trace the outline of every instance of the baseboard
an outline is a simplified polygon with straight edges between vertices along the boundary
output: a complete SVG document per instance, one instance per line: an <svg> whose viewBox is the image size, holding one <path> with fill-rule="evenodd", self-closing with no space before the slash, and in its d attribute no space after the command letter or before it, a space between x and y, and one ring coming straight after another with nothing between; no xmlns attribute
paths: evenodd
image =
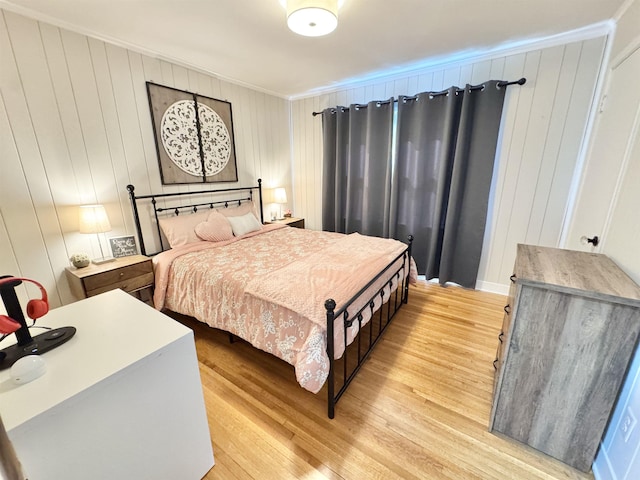
<svg viewBox="0 0 640 480"><path fill-rule="evenodd" d="M504 295L508 295L509 291L509 286L507 285L492 282L480 281L476 281L476 289L486 292L499 294Z"/></svg>
<svg viewBox="0 0 640 480"><path fill-rule="evenodd" d="M509 291L509 287L510 286L491 282L477 281L475 287L476 290L503 295L508 295ZM424 275L417 275L418 280L428 283L439 284L439 278L434 278L427 280ZM450 281L448 284L454 285L458 285Z"/></svg>

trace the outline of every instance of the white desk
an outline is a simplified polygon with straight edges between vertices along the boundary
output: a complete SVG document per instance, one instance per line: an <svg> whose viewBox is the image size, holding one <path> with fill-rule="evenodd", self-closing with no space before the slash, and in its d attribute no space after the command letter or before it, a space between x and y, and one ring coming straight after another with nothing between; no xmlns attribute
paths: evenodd
<svg viewBox="0 0 640 480"><path fill-rule="evenodd" d="M17 386L10 381L8 369L0 371L0 410L5 427L30 480L118 479L179 480L201 479L214 464L213 454L192 331L184 326L120 290L115 290L50 311L38 321L39 325L55 327L74 326L78 331L68 342L42 355L46 362L47 373L28 384Z"/></svg>

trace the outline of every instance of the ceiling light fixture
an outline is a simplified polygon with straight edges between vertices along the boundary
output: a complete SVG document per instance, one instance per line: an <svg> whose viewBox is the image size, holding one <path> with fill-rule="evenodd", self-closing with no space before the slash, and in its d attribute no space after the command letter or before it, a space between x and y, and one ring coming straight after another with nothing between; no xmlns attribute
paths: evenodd
<svg viewBox="0 0 640 480"><path fill-rule="evenodd" d="M288 27L294 32L301 35L314 37L329 34L337 27L338 21L338 8L342 1L336 0L286 0L287 18Z"/></svg>

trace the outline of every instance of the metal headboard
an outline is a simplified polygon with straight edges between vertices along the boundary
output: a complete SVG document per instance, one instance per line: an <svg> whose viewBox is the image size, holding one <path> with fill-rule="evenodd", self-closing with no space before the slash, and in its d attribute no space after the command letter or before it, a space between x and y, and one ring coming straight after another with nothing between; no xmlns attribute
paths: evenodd
<svg viewBox="0 0 640 480"><path fill-rule="evenodd" d="M186 211L197 212L201 207L213 209L218 206L228 207L235 204L240 205L244 202L253 202L254 190L258 190L260 221L264 223L263 212L263 204L261 179L257 179L257 186L183 192L142 195L135 195L135 187L127 184L127 189L129 193L141 255L154 255L166 250L160 228L159 214L166 213L172 213L176 215ZM147 200L151 203L155 219L155 226L161 250L151 254L147 254L139 213L138 202ZM207 195L218 195L232 192L236 194L245 192L248 197L215 199L210 202L195 198ZM194 203L186 204L157 206L158 199L177 199L194 198Z"/></svg>

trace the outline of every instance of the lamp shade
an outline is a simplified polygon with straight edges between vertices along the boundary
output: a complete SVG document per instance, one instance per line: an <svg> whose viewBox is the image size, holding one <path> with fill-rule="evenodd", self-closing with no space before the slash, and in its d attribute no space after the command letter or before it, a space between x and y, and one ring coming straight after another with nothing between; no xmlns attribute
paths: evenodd
<svg viewBox="0 0 640 480"><path fill-rule="evenodd" d="M287 0L287 23L289 28L294 32L301 35L314 37L325 35L333 31L337 27L338 21L338 0Z"/></svg>
<svg viewBox="0 0 640 480"><path fill-rule="evenodd" d="M103 233L111 230L111 226L105 209L103 205L87 205L79 207L79 229L80 233Z"/></svg>
<svg viewBox="0 0 640 480"><path fill-rule="evenodd" d="M274 196L274 202L277 203L282 204L287 203L287 197L285 188L281 187L275 189Z"/></svg>

